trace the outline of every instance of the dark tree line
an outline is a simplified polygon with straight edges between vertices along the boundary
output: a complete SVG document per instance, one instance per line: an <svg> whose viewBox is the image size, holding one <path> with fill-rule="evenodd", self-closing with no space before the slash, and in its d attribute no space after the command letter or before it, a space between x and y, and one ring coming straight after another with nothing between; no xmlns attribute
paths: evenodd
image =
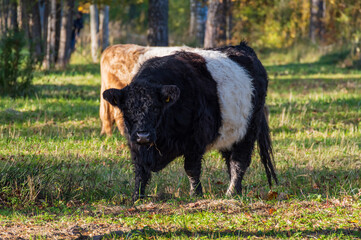
<svg viewBox="0 0 361 240"><path fill-rule="evenodd" d="M9 0L0 0L1 7L0 14L0 35L6 34L9 30L14 31L23 31L35 60L42 63L44 69L49 69L54 67L61 68L65 68L69 61L72 51L71 46L72 36L74 29L73 22L76 11L75 1L71 0L21 0L17 1Z"/></svg>
<svg viewBox="0 0 361 240"><path fill-rule="evenodd" d="M190 7L187 15L181 16L189 19L189 29L182 34L188 37L186 43L197 46L212 47L238 43L242 39L253 40L264 47L289 45L301 38L307 38L314 43L330 42L334 36L341 33L340 27L335 28L340 20L339 15L346 14L354 16L350 21L353 25L345 25L345 31L357 36L357 32L353 33L357 22L352 20L358 17L359 11L357 5L349 7L351 0L338 0L331 2L324 0L306 0L300 1L294 0L280 1L274 4L268 1L256 0L189 0L186 5ZM109 7L110 3L116 10L129 7L128 17L134 15L134 8L136 0L80 0L76 1L66 0L0 0L0 34L4 34L9 30L24 32L29 44L32 48L34 59L41 61L44 68L49 69L53 67L64 68L68 63L72 52L73 23L77 13L76 9L80 5L91 4L89 9L90 17L91 52L93 61L98 62L100 53L109 45ZM147 41L150 46L167 46L169 42L168 21L176 16L169 16L169 0L144 0L143 4L147 10Z"/></svg>

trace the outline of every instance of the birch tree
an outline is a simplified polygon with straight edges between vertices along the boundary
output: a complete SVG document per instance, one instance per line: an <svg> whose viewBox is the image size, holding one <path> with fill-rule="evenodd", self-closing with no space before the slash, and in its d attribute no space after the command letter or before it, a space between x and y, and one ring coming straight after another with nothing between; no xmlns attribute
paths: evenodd
<svg viewBox="0 0 361 240"><path fill-rule="evenodd" d="M103 5L99 12L99 31L101 38L101 51L104 51L109 45L109 6L107 5Z"/></svg>
<svg viewBox="0 0 361 240"><path fill-rule="evenodd" d="M99 30L98 11L97 6L96 4L92 4L90 7L90 21L91 41L91 49L92 59L94 63L97 63L98 61L98 57L99 41L98 28Z"/></svg>
<svg viewBox="0 0 361 240"><path fill-rule="evenodd" d="M217 14L218 10L220 7L220 1L218 0L209 0L209 4L207 16L206 27L204 43L204 48L209 48L216 47L216 43L217 25L218 25L217 18Z"/></svg>
<svg viewBox="0 0 361 240"><path fill-rule="evenodd" d="M230 13L230 0L210 0L209 3L206 26L206 30L204 43L204 47L209 48L219 46L223 46L227 44L227 29L228 25L227 23L227 19Z"/></svg>
<svg viewBox="0 0 361 240"><path fill-rule="evenodd" d="M310 0L310 14L309 35L310 39L314 44L318 41L322 41L325 29L324 28L323 19L325 18L326 6L326 1L324 0Z"/></svg>

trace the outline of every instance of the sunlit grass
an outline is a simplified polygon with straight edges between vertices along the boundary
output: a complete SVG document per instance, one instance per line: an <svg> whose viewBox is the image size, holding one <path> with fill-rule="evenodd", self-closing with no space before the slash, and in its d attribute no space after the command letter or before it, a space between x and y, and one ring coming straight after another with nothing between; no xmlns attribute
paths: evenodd
<svg viewBox="0 0 361 240"><path fill-rule="evenodd" d="M161 239L169 237L183 238L192 237L218 238L259 237L265 236L280 238L313 236L348 237L360 237L354 231L360 223L361 165L361 70L340 69L334 65L320 64L291 64L284 66L267 66L270 78L267 103L270 108L270 121L277 171L280 181L279 186L274 186L273 190L284 197L269 201L263 195L269 191L265 174L258 155L254 154L253 161L244 179L244 194L232 200L225 200L224 196L228 185L228 177L225 164L218 151L207 153L204 158L202 172L202 182L208 207L204 209L196 206L193 212L191 204L198 200L189 197L189 183L183 168L182 159L177 159L161 172L154 174L146 192L150 198L137 204L135 211L130 200L134 182L132 166L125 139L116 132L112 137L100 137L99 102L100 78L98 65L76 63L64 72L36 73L34 96L23 99L0 98L0 228L10 229L12 222L28 223L35 228L49 225L51 229L60 228L70 228L76 224L90 228L104 224L103 234L113 231L125 231L120 236L147 237L154 235ZM228 201L238 206L237 212L229 212ZM213 200L220 201L219 208L212 208ZM162 208L169 208L170 213L162 212ZM179 211L180 206L184 206L184 212ZM36 235L46 236L34 230Z"/></svg>

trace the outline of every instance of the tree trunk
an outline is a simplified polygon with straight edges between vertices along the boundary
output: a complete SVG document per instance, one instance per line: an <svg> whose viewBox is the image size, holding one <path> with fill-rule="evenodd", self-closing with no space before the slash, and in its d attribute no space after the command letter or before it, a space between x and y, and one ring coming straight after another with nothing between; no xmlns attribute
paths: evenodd
<svg viewBox="0 0 361 240"><path fill-rule="evenodd" d="M3 1L0 1L0 38L4 32L5 32L3 28L3 21L4 23L3 16L4 16L3 9Z"/></svg>
<svg viewBox="0 0 361 240"><path fill-rule="evenodd" d="M63 11L62 12L63 1L66 1L64 0L57 0L56 9L56 24L55 37L55 41L54 58L54 63L56 63L58 58L59 49L60 43L61 22Z"/></svg>
<svg viewBox="0 0 361 240"><path fill-rule="evenodd" d="M207 9L206 4L206 0L190 0L190 20L189 31L189 35L191 38L195 38L197 45L203 46L205 28Z"/></svg>
<svg viewBox="0 0 361 240"><path fill-rule="evenodd" d="M205 33L204 46L205 48L209 48L216 47L217 32L218 20L217 16L216 15L220 6L220 4L219 0L209 0L209 4L207 16L206 29Z"/></svg>
<svg viewBox="0 0 361 240"><path fill-rule="evenodd" d="M318 42L323 40L324 31L324 26L323 21L325 17L326 7L326 1L324 0L310 0L310 17L309 34L310 40L314 43Z"/></svg>
<svg viewBox="0 0 361 240"><path fill-rule="evenodd" d="M233 6L233 2L231 0L227 0L227 31L226 35L227 39L227 44L229 44L232 38L232 34L233 22L233 16L232 12Z"/></svg>
<svg viewBox="0 0 361 240"><path fill-rule="evenodd" d="M168 0L149 0L148 17L148 45L155 46L168 46Z"/></svg>
<svg viewBox="0 0 361 240"><path fill-rule="evenodd" d="M99 42L99 38L98 31L99 27L98 14L98 10L96 4L92 4L90 7L90 21L91 41L91 51L93 62L96 63L98 62L98 56Z"/></svg>
<svg viewBox="0 0 361 240"><path fill-rule="evenodd" d="M29 0L20 0L19 3L18 20L19 18L19 26L24 32L27 39L30 39L29 24L29 19L28 8L29 8L28 4Z"/></svg>
<svg viewBox="0 0 361 240"><path fill-rule="evenodd" d="M218 12L216 15L218 24L217 29L217 33L216 41L217 46L225 46L227 43L227 26L228 6L228 0L221 0L220 3L219 7Z"/></svg>
<svg viewBox="0 0 361 240"><path fill-rule="evenodd" d="M206 5L207 0L201 0L203 1L199 1L197 9L196 33L197 41L200 46L203 46L204 42L205 33L207 16L207 3Z"/></svg>
<svg viewBox="0 0 361 240"><path fill-rule="evenodd" d="M197 6L198 0L190 0L190 19L189 32L189 36L191 37L195 36L197 24Z"/></svg>
<svg viewBox="0 0 361 240"><path fill-rule="evenodd" d="M22 17L23 19L22 8L22 3L21 3L22 1L20 0L17 7L17 14L18 26L21 30L22 28L23 22ZM1 9L0 11L1 13Z"/></svg>
<svg viewBox="0 0 361 240"><path fill-rule="evenodd" d="M9 5L9 0L3 0L1 5L2 17L2 21L1 19L2 25L2 32L5 33L8 31L8 21Z"/></svg>
<svg viewBox="0 0 361 240"><path fill-rule="evenodd" d="M41 61L43 54L42 42L41 33L41 27L40 16L39 5L38 1L31 0L27 0L27 6L29 9L30 14L29 16L28 14L29 18L30 41L34 48L34 56L37 61Z"/></svg>
<svg viewBox="0 0 361 240"><path fill-rule="evenodd" d="M6 32L5 29L5 20L6 22L5 13L5 2L6 1L2 0L0 2L0 37Z"/></svg>
<svg viewBox="0 0 361 240"><path fill-rule="evenodd" d="M223 46L227 44L227 19L229 11L229 0L209 0L209 6L206 25L206 31L204 43L205 48L209 48L219 46Z"/></svg>
<svg viewBox="0 0 361 240"><path fill-rule="evenodd" d="M43 21L42 24L42 32L43 46L43 50L45 54L47 50L47 43L48 29L49 11L49 0L44 0L43 3L43 11L41 13Z"/></svg>
<svg viewBox="0 0 361 240"><path fill-rule="evenodd" d="M101 44L102 48L101 51L103 52L109 45L109 6L107 5L105 5L100 9L99 14L99 30L101 38Z"/></svg>
<svg viewBox="0 0 361 240"><path fill-rule="evenodd" d="M18 31L18 24L17 7L17 3L16 1L12 1L10 4L9 9L9 28L15 31Z"/></svg>
<svg viewBox="0 0 361 240"><path fill-rule="evenodd" d="M63 6L63 12L61 20L60 42L59 47L57 63L57 67L63 69L66 67L70 58L71 53L70 44L71 38L71 34L73 23L73 17L74 1L72 0L65 0Z"/></svg>
<svg viewBox="0 0 361 240"><path fill-rule="evenodd" d="M55 57L55 50L56 20L56 0L49 0L49 12L48 19L47 40L47 45L46 56L44 60L44 68L46 69L50 69L54 63Z"/></svg>

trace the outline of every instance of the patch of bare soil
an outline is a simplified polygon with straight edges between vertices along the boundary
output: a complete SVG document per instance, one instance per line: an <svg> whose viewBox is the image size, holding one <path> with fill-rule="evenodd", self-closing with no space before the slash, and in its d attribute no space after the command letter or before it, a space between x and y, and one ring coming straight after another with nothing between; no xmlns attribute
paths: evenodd
<svg viewBox="0 0 361 240"><path fill-rule="evenodd" d="M130 208L120 207L98 206L95 210L84 215L84 219L74 222L66 222L60 220L40 223L33 220L17 222L0 222L0 240L27 239L34 239L38 238L45 239L93 239L95 240L100 239L109 234L125 236L130 234L131 236L136 231L140 232L145 230L133 230L120 224L109 223L101 217L106 216L117 217L117 215L126 216L135 216L142 213L159 214L164 215L193 213L202 211L217 212L234 215L244 213L248 216L254 215L263 216L271 216L275 211L280 210L284 214L297 216L302 213L305 209L317 211L321 209L332 209L339 207L352 212L353 198L345 198L342 200L334 199L326 202L304 201L278 201L271 204L264 201L256 201L255 203L249 204L234 200L200 200L182 205L178 205L163 203L149 203ZM151 226L152 230L162 234L167 232L171 227L174 231L174 226L160 226ZM91 222L85 220L86 216L93 216ZM357 229L361 230L361 227Z"/></svg>

